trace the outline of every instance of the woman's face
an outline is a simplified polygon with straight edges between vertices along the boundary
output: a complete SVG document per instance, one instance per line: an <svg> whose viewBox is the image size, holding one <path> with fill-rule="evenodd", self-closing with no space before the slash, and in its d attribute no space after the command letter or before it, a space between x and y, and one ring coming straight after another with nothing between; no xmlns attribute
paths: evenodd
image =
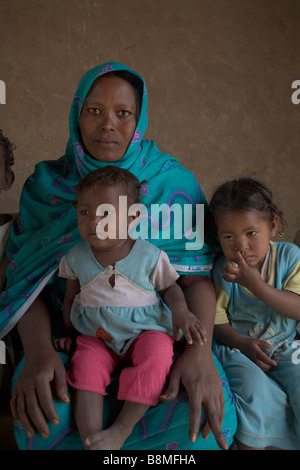
<svg viewBox="0 0 300 470"><path fill-rule="evenodd" d="M116 76L105 75L96 80L85 100L79 121L82 139L86 149L91 156L98 160L108 162L113 162L121 159L124 155L133 137L136 127L136 117L137 107L135 90L131 84L124 79Z"/></svg>

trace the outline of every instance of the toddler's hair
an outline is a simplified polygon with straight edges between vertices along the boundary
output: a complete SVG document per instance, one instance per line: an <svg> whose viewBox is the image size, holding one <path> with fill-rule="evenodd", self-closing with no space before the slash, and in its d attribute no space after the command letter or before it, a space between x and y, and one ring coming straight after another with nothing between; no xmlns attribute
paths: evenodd
<svg viewBox="0 0 300 470"><path fill-rule="evenodd" d="M119 185L123 186L125 194L123 195L127 195L131 203L140 203L140 193L141 187L144 182L144 180L141 184L137 177L127 170L113 165L108 165L108 166L95 170L89 173L81 179L77 187L77 194L89 188L97 186L101 186L106 187L110 185L116 186Z"/></svg>
<svg viewBox="0 0 300 470"><path fill-rule="evenodd" d="M212 197L209 206L207 216L207 223L215 236L216 234L216 219L219 212L238 211L250 211L255 210L259 211L264 219L269 223L271 223L276 215L278 216L282 227L283 232L286 224L283 214L275 204L272 199L272 191L263 183L251 178L240 178L223 183L215 192Z"/></svg>
<svg viewBox="0 0 300 470"><path fill-rule="evenodd" d="M5 172L7 173L12 165L14 164L14 157L13 152L16 148L16 146L5 136L4 135L2 130L0 128L0 151L3 153L5 161Z"/></svg>

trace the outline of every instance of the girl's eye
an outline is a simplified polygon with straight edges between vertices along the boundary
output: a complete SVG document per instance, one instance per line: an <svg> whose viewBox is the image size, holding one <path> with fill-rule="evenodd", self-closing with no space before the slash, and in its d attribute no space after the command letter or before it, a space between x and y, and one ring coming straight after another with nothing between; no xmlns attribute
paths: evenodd
<svg viewBox="0 0 300 470"><path fill-rule="evenodd" d="M255 236L257 232L253 231L249 231L251 232L248 232L248 236L251 237Z"/></svg>
<svg viewBox="0 0 300 470"><path fill-rule="evenodd" d="M83 209L79 211L79 214L85 216L83 215L88 215L89 213L89 211L87 209Z"/></svg>
<svg viewBox="0 0 300 470"><path fill-rule="evenodd" d="M224 239L228 241L232 240L232 236L230 235L226 235L225 237L224 235Z"/></svg>

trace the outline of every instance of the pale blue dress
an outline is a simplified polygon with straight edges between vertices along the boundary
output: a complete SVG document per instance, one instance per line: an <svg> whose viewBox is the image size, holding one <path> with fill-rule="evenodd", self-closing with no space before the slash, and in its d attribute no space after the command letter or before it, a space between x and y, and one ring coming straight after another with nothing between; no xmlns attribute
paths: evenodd
<svg viewBox="0 0 300 470"><path fill-rule="evenodd" d="M223 366L236 400L238 418L237 439L247 446L259 448L270 446L286 449L300 449L300 366L297 351L299 344L295 341L297 336L297 321L278 314L258 299L248 290L236 283L229 283L222 278L223 270L226 260L223 256L218 261L213 272L213 278L217 295L217 307L216 324L223 324L229 321L232 327L244 336L260 339L269 342L274 347L270 350L264 350L279 364L268 372L263 372L263 370L238 350L215 342L213 350ZM275 243L271 242L265 281L277 289L291 291L300 296L300 249L295 245L288 243Z"/></svg>
<svg viewBox="0 0 300 470"><path fill-rule="evenodd" d="M171 311L159 296L158 292L168 288L177 280L179 276L170 263L166 253L145 240L137 239L128 255L123 259L116 262L114 266L103 267L96 259L89 244L84 241L73 247L67 255L60 261L59 276L71 279L78 279L81 287L80 293L74 299L71 312L71 321L77 331L83 334L102 338L106 343L116 354L121 355L125 353L134 339L143 332L147 330L161 331L173 337L172 318ZM112 286L108 279L114 274L114 285Z"/></svg>

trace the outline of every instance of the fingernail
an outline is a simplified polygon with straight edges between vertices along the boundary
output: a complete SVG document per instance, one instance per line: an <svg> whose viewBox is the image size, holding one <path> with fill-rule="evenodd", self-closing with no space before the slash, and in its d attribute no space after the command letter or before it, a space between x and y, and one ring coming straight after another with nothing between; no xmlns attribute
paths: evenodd
<svg viewBox="0 0 300 470"><path fill-rule="evenodd" d="M68 403L70 402L69 398L67 394L64 394L64 400L67 404Z"/></svg>
<svg viewBox="0 0 300 470"><path fill-rule="evenodd" d="M30 438L34 437L33 436L33 433L30 431L26 431L27 436Z"/></svg>
<svg viewBox="0 0 300 470"><path fill-rule="evenodd" d="M166 394L162 394L160 397L160 398L165 399L169 396Z"/></svg>
<svg viewBox="0 0 300 470"><path fill-rule="evenodd" d="M48 438L49 436L49 434L45 432L42 432L41 434L43 438Z"/></svg>
<svg viewBox="0 0 300 470"><path fill-rule="evenodd" d="M59 423L59 419L53 419L52 422L54 425L58 425Z"/></svg>
<svg viewBox="0 0 300 470"><path fill-rule="evenodd" d="M197 435L198 434L194 433L191 435L191 441L194 442L196 441Z"/></svg>

